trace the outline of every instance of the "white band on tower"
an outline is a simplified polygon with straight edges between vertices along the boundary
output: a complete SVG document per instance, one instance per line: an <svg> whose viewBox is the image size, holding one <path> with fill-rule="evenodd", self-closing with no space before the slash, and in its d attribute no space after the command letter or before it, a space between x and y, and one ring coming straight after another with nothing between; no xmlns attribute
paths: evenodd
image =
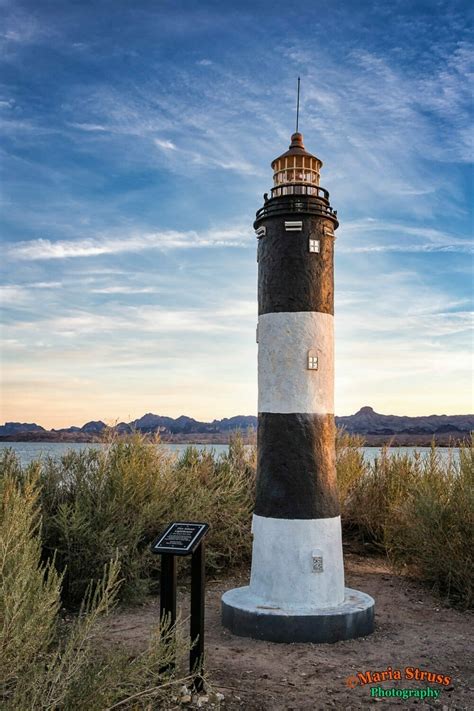
<svg viewBox="0 0 474 711"><path fill-rule="evenodd" d="M334 414L334 318L332 314L315 312L278 312L264 314L259 317L258 331L259 337L258 360L258 412L279 413L301 413ZM308 351L315 352L317 359L317 369L308 369Z"/></svg>

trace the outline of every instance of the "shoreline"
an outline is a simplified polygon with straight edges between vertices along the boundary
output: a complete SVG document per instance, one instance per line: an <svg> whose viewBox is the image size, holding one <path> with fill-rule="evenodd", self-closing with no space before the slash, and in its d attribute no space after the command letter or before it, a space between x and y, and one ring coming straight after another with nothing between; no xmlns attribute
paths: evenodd
<svg viewBox="0 0 474 711"><path fill-rule="evenodd" d="M379 448L384 446L399 447L429 447L433 444L437 447L455 448L464 445L469 445L471 434L466 432L456 436L452 433L413 435L404 434L382 435L367 435L355 433L350 433L363 439L361 446ZM94 444L104 444L110 442L110 438L91 435L77 436L48 436L43 433L39 434L33 433L0 436L0 442L25 443ZM229 445L230 437L237 432L231 432L220 436L215 434L206 436L205 434L168 436L157 439L160 443L167 444L212 445ZM255 444L255 439L242 432L242 437L245 444ZM128 435L114 435L113 439L125 439ZM155 435L146 435L151 440L155 440Z"/></svg>

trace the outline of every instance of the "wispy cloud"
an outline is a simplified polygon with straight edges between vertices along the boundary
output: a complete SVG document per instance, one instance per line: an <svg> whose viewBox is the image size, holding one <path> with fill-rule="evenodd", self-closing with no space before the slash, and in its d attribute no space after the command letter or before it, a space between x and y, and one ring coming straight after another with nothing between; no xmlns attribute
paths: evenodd
<svg viewBox="0 0 474 711"><path fill-rule="evenodd" d="M149 305L137 307L130 306L112 307L100 313L76 309L54 318L38 319L33 322L23 321L9 326L9 332L14 333L20 331L34 331L38 333L52 333L62 337L74 337L86 334L99 333L119 333L144 334L175 333L173 334L223 332L234 333L243 329L249 320L255 319L255 303L246 301L225 303L214 309L199 308L177 309Z"/></svg>
<svg viewBox="0 0 474 711"><path fill-rule="evenodd" d="M4 305L15 305L24 301L28 294L28 292L23 288L19 286L13 285L6 285L4 286L0 286L0 303Z"/></svg>
<svg viewBox="0 0 474 711"><path fill-rule="evenodd" d="M144 234L134 234L112 237L103 237L72 240L59 240L54 242L43 238L11 244L6 250L6 256L11 259L22 260L35 260L64 259L80 257L89 257L125 253L136 253L147 250L159 250L164 251L176 249L187 249L221 247L244 247L249 245L249 227L238 226L234 228L213 229L200 233L193 231L180 232L176 231L168 231Z"/></svg>
<svg viewBox="0 0 474 711"><path fill-rule="evenodd" d="M62 287L62 282L32 282L34 283L14 284L10 284L0 285L0 302L5 305L8 304L14 305L20 301L23 301L33 295L35 290L45 290L58 289Z"/></svg>
<svg viewBox="0 0 474 711"><path fill-rule="evenodd" d="M105 132L109 129L105 126L100 124L86 123L77 123L71 122L73 123L69 123L70 126L87 132Z"/></svg>
<svg viewBox="0 0 474 711"><path fill-rule="evenodd" d="M155 145L165 150L176 150L176 146L175 145L172 141L168 140L159 139L155 138L154 141Z"/></svg>
<svg viewBox="0 0 474 711"><path fill-rule="evenodd" d="M343 224L338 234L342 237L338 242L338 250L342 253L367 253L374 252L413 253L448 252L464 254L471 254L474 250L470 236L461 236L453 235L435 228L418 225L409 225L398 222L372 218L363 218ZM393 241L396 236L397 242Z"/></svg>
<svg viewBox="0 0 474 711"><path fill-rule="evenodd" d="M62 282L39 282L27 283L20 284L10 284L0 285L0 303L5 307L11 307L15 309L26 305L34 301L39 298L38 289L43 300L45 292L59 290L62 286Z"/></svg>
<svg viewBox="0 0 474 711"><path fill-rule="evenodd" d="M430 243L414 245L406 244L395 244L371 245L348 247L342 246L340 251L347 253L369 253L373 252L380 253L388 252L397 253L417 253L450 252L472 254L474 251L473 245L458 242L460 243L454 244L437 245Z"/></svg>
<svg viewBox="0 0 474 711"><path fill-rule="evenodd" d="M55 289L60 288L63 286L62 282L54 281L51 281L47 282L36 282L26 285L30 288L37 289Z"/></svg>
<svg viewBox="0 0 474 711"><path fill-rule="evenodd" d="M94 288L90 289L90 293L101 294L127 294L131 295L136 294L146 294L157 293L158 289L154 287L144 287L122 286L110 286L108 287L98 288Z"/></svg>

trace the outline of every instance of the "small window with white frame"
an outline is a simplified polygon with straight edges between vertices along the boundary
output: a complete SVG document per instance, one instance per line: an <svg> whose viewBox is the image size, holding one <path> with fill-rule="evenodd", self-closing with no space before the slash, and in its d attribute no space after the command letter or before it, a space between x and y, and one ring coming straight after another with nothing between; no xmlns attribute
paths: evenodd
<svg viewBox="0 0 474 711"><path fill-rule="evenodd" d="M317 353L313 350L309 350L307 356L307 369L310 370L318 370L318 357Z"/></svg>
<svg viewBox="0 0 474 711"><path fill-rule="evenodd" d="M314 253L319 253L320 251L320 240L310 237L309 240L309 252Z"/></svg>

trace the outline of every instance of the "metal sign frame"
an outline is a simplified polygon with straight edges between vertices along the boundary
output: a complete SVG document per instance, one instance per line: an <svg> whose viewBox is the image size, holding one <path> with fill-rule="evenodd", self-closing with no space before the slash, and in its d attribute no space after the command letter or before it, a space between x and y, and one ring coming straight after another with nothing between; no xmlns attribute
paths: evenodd
<svg viewBox="0 0 474 711"><path fill-rule="evenodd" d="M160 598L160 620L169 618L172 626L176 620L177 580L177 563L176 556L182 556L191 555L191 581L190 634L192 646L190 650L189 664L191 673L195 673L193 685L196 691L202 691L203 685L204 628L205 608L205 544L204 539L210 528L208 524L204 523L179 521L170 523L165 530L151 545L151 552L161 555Z"/></svg>

